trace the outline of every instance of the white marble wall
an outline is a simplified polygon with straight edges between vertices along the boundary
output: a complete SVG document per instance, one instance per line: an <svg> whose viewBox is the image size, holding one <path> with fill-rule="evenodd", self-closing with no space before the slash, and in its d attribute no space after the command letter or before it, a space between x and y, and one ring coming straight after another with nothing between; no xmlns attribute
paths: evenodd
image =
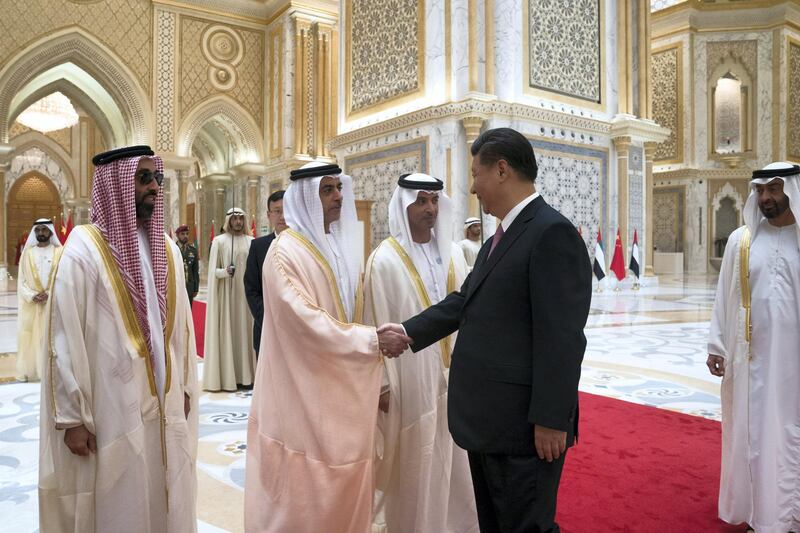
<svg viewBox="0 0 800 533"><path fill-rule="evenodd" d="M707 64L707 42L757 40L757 66L758 72L756 94L756 130L755 140L756 160L753 165L760 169L772 160L772 45L773 38L771 30L762 32L733 32L721 34L699 35L695 36L694 58L694 115L697 119L695 126L695 140L694 149L696 166L702 168L723 168L724 163L709 159L709 142L710 129L708 125L709 107L709 94Z"/></svg>
<svg viewBox="0 0 800 533"><path fill-rule="evenodd" d="M522 62L523 54L523 23L522 0L495 0L494 26L495 42L495 92L499 100L508 101L517 101L520 87L527 77L524 71Z"/></svg>

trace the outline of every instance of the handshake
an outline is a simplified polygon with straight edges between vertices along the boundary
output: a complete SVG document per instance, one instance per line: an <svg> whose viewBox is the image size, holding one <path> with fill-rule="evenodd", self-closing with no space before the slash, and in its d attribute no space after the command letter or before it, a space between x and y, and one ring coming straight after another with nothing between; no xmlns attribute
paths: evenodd
<svg viewBox="0 0 800 533"><path fill-rule="evenodd" d="M414 340L407 336L401 324L388 323L381 326L377 329L380 350L382 355L391 358L397 357L405 351Z"/></svg>

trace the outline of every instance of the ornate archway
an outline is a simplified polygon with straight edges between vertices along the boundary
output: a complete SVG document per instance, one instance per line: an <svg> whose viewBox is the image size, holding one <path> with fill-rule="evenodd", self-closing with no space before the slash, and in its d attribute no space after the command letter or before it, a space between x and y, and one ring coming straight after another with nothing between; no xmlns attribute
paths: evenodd
<svg viewBox="0 0 800 533"><path fill-rule="evenodd" d="M11 106L12 100L40 75L55 67L70 63L75 65L87 73L110 94L126 123L124 143L151 143L154 129L148 96L136 80L136 76L107 48L93 41L83 29L73 27L61 30L38 41L11 59L0 72L0 142L8 142L8 132L12 111ZM83 91L91 95L91 89L87 88Z"/></svg>
<svg viewBox="0 0 800 533"><path fill-rule="evenodd" d="M35 171L27 173L14 182L9 192L7 207L6 252L10 268L12 267L16 256L17 246L22 236L27 236L34 221L39 218L52 218L56 228L60 228L62 207L62 200L54 183L47 176Z"/></svg>
<svg viewBox="0 0 800 533"><path fill-rule="evenodd" d="M200 133L201 129L212 121L215 126L227 139L236 152L236 159L231 165L262 161L264 157L263 144L258 126L251 116L243 108L230 98L220 96L206 102L189 113L183 121L177 135L177 154L186 157L191 155L193 143Z"/></svg>

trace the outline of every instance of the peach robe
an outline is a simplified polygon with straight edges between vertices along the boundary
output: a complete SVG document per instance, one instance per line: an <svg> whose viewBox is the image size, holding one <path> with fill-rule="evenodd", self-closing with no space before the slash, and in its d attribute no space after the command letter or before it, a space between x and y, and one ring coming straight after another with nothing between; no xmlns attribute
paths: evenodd
<svg viewBox="0 0 800 533"><path fill-rule="evenodd" d="M270 248L262 272L264 292L264 323L252 405L249 418L245 499L245 529L249 532L366 532L370 531L374 486L373 456L379 392L383 370L375 328L354 324L346 317L332 270L313 244L293 230L286 230L279 235ZM360 316L358 303L355 313Z"/></svg>

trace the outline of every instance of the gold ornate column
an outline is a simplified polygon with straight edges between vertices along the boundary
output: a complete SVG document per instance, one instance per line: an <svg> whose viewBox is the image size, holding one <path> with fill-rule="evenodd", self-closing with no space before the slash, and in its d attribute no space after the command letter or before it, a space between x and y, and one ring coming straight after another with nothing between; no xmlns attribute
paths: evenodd
<svg viewBox="0 0 800 533"><path fill-rule="evenodd" d="M332 157L325 144L337 134L338 84L338 33L334 25L298 13L293 17L294 35L294 151L297 156L318 157Z"/></svg>
<svg viewBox="0 0 800 533"><path fill-rule="evenodd" d="M651 57L651 43L652 43L650 18L651 14L648 1L648 7L638 9L637 25L638 27L638 81L639 115L641 118L652 119L652 97L650 83L652 78Z"/></svg>
<svg viewBox="0 0 800 533"><path fill-rule="evenodd" d="M247 180L246 199L248 219L248 228L250 227L250 223L254 218L256 221L256 227L258 232L258 194L260 183L260 176L250 176Z"/></svg>
<svg viewBox="0 0 800 533"><path fill-rule="evenodd" d="M617 0L617 10L616 18L617 26L617 42L618 80L617 84L618 96L618 114L633 114L633 82L632 78L633 68L631 18L632 13L631 6L631 0Z"/></svg>
<svg viewBox="0 0 800 533"><path fill-rule="evenodd" d="M203 181L197 176L193 176L193 187L195 191L195 224L199 252L208 250L207 235L206 233L209 227L208 220L207 205L208 203L206 199ZM200 254L201 259L205 256L204 252Z"/></svg>
<svg viewBox="0 0 800 533"><path fill-rule="evenodd" d="M629 163L629 151L631 143L631 138L626 136L612 138L615 149L617 162L617 204L618 224L623 252L627 260L627 246L629 207L629 195L628 197L629 183L628 169ZM609 238L608 243L613 242Z"/></svg>
<svg viewBox="0 0 800 533"><path fill-rule="evenodd" d="M654 157L657 146L657 142L644 142L645 171L645 208L646 220L644 266L644 276L654 276L653 265L653 235L654 223L653 200L654 188L653 165Z"/></svg>
<svg viewBox="0 0 800 533"><path fill-rule="evenodd" d="M170 174L170 170L165 170L162 184L164 209L164 232L170 234L174 231L171 206L172 202L172 194L171 187L173 178Z"/></svg>
<svg viewBox="0 0 800 533"><path fill-rule="evenodd" d="M176 178L178 182L178 193L179 215L178 225L189 224L187 217L187 195L189 179L187 173L181 170L176 170Z"/></svg>
<svg viewBox="0 0 800 533"><path fill-rule="evenodd" d="M483 117L470 116L462 119L462 124L465 130L466 135L467 153L467 172L469 188L471 191L472 181L471 169L472 163L471 145L477 139L481 132L484 121ZM468 208L468 212L469 216L480 217L478 200L475 195L469 193Z"/></svg>

